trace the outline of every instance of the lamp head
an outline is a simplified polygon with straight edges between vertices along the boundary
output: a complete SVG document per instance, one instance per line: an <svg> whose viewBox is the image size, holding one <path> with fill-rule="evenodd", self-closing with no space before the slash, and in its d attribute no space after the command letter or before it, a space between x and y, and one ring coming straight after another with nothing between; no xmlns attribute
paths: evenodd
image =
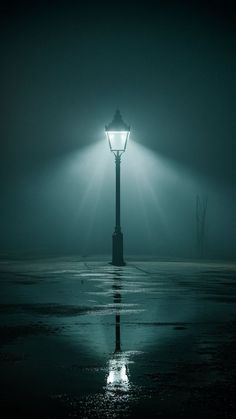
<svg viewBox="0 0 236 419"><path fill-rule="evenodd" d="M124 153L123 152L125 151L130 132L130 128L123 120L121 114L119 110L117 110L115 114L111 123L105 127L105 131L109 142L110 150L116 154Z"/></svg>

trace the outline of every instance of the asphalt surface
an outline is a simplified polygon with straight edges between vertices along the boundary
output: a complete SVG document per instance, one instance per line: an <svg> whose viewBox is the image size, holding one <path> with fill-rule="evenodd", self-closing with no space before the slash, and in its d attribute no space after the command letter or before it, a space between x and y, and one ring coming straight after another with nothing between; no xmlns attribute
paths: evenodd
<svg viewBox="0 0 236 419"><path fill-rule="evenodd" d="M1 417L50 418L132 418L136 417L161 418L213 418L228 419L236 416L235 401L235 363L236 346L235 329L236 324L235 307L236 264L219 262L170 262L134 261L121 268L111 266L107 261L79 260L70 257L35 260L16 260L1 259L0 264L0 381L1 385L0 400Z"/></svg>

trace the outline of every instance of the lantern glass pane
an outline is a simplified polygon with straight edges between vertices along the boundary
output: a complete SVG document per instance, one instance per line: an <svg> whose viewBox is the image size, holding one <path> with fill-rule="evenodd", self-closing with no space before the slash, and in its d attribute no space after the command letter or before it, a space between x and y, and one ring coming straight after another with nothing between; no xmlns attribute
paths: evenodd
<svg viewBox="0 0 236 419"><path fill-rule="evenodd" d="M128 137L129 132L127 131L107 131L107 134L110 145L111 150L114 151L124 151L126 147L126 144Z"/></svg>

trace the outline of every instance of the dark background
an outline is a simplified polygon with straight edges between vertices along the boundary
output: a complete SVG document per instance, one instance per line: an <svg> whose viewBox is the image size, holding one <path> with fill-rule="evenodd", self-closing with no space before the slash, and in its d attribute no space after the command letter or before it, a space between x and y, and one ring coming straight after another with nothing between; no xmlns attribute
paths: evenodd
<svg viewBox="0 0 236 419"><path fill-rule="evenodd" d="M122 224L125 237L125 252L129 254L147 254L172 257L196 257L196 196L208 197L206 224L205 256L216 258L235 258L235 81L235 31L234 12L226 1L198 1L110 2L31 1L1 4L0 35L1 39L0 168L1 173L0 194L0 248L2 252L69 253L82 254L109 253L114 222L114 161L106 143L103 127L111 120L116 108L120 108L125 121L131 125L131 138L122 162Z"/></svg>

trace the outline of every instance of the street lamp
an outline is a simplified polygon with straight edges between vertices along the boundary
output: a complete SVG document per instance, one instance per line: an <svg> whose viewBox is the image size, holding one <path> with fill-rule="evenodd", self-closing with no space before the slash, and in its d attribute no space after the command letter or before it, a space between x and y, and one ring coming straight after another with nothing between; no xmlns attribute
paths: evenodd
<svg viewBox="0 0 236 419"><path fill-rule="evenodd" d="M112 237L112 264L116 266L124 266L125 264L123 257L123 235L121 230L120 219L120 171L121 155L125 152L130 132L130 128L123 120L121 114L119 110L117 110L111 123L105 127L105 130L109 144L111 150L115 156L116 172L116 221L115 230Z"/></svg>

